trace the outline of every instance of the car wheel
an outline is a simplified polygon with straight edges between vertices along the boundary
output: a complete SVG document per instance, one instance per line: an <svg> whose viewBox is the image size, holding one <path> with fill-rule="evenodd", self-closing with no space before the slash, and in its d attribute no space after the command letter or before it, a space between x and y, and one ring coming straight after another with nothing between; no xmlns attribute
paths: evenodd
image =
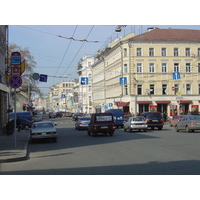
<svg viewBox="0 0 200 200"><path fill-rule="evenodd" d="M188 126L186 127L186 131L187 133L191 132Z"/></svg>
<svg viewBox="0 0 200 200"><path fill-rule="evenodd" d="M131 132L132 132L132 130L129 126L128 128L128 131Z"/></svg>
<svg viewBox="0 0 200 200"><path fill-rule="evenodd" d="M112 135L113 137L114 131L110 132L109 133L111 137Z"/></svg>
<svg viewBox="0 0 200 200"><path fill-rule="evenodd" d="M175 126L176 133L177 132L179 132L179 130L177 126Z"/></svg>
<svg viewBox="0 0 200 200"><path fill-rule="evenodd" d="M162 130L163 127L158 127L158 130Z"/></svg>
<svg viewBox="0 0 200 200"><path fill-rule="evenodd" d="M148 130L144 129L142 130L145 132Z"/></svg>

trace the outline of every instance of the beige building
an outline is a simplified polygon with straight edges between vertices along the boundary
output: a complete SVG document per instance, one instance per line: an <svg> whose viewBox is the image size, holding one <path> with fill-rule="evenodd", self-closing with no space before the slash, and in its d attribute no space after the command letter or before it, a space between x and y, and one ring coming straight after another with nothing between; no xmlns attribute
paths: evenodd
<svg viewBox="0 0 200 200"><path fill-rule="evenodd" d="M167 112L170 117L176 112L187 113L195 110L199 111L200 77L200 62L199 58L200 54L200 31L198 30L170 29L155 29L129 39L125 38L121 38L113 47L112 45L99 55L98 59L92 67L93 69L93 95L95 107L99 107L103 111L111 106L114 108L119 108L123 109L125 113L135 113L153 110L157 110L161 112ZM182 107L179 107L179 100L181 100ZM125 80L123 83L121 79Z"/></svg>

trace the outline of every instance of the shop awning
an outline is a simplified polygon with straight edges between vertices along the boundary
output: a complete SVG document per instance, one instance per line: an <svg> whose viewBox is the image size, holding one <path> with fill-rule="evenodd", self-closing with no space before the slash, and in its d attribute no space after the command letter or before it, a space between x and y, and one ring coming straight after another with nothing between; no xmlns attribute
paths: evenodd
<svg viewBox="0 0 200 200"><path fill-rule="evenodd" d="M181 103L186 104L190 104L194 102L191 100L182 100ZM177 101L178 103L180 102L178 101Z"/></svg>
<svg viewBox="0 0 200 200"><path fill-rule="evenodd" d="M172 102L170 101L156 101L157 104L170 104Z"/></svg>
<svg viewBox="0 0 200 200"><path fill-rule="evenodd" d="M137 101L137 104L152 104L152 101Z"/></svg>
<svg viewBox="0 0 200 200"><path fill-rule="evenodd" d="M123 107L127 106L130 102L121 102L118 101L114 103L119 107Z"/></svg>

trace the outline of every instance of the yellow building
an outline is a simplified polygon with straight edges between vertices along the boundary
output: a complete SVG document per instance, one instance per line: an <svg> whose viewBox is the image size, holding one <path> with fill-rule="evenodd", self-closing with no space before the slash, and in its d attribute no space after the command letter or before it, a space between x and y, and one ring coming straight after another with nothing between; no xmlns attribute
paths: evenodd
<svg viewBox="0 0 200 200"><path fill-rule="evenodd" d="M95 75L95 79L98 79L98 71L101 75L100 84L103 92L99 100L98 105L102 103L105 105L112 103L114 108L122 108L125 113L135 113L153 110L157 110L161 112L167 112L170 117L176 113L187 113L199 109L200 80L199 76L200 72L200 62L199 58L200 54L200 30L178 29L155 29L129 39L120 39L117 44L109 48L101 54L102 58L97 61L102 65L103 72L97 65L92 69ZM98 91L97 86L95 81L94 86L96 85L93 95L95 96L95 90ZM120 85L122 78L127 80L121 85ZM181 107L179 107L179 101L181 101Z"/></svg>

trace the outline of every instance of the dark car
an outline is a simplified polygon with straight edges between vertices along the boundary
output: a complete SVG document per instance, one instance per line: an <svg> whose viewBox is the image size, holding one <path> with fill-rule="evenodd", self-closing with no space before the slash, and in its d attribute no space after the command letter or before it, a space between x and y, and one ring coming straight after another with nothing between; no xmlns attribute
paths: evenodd
<svg viewBox="0 0 200 200"><path fill-rule="evenodd" d="M53 112L49 112L49 118L55 118L56 117L56 113Z"/></svg>
<svg viewBox="0 0 200 200"><path fill-rule="evenodd" d="M99 133L103 133L105 136L107 133L111 135L112 137L117 127L115 126L113 114L111 113L95 113L91 115L91 119L89 124L88 125L88 135L90 135L94 136L98 134Z"/></svg>
<svg viewBox="0 0 200 200"><path fill-rule="evenodd" d="M22 131L23 129L27 130L27 129L31 128L31 127L33 123L32 121L22 118L20 118L20 123ZM10 121L14 124L14 120Z"/></svg>
<svg viewBox="0 0 200 200"><path fill-rule="evenodd" d="M63 116L62 112L56 112L56 117L63 117Z"/></svg>
<svg viewBox="0 0 200 200"><path fill-rule="evenodd" d="M84 115L81 113L75 113L72 118L73 118L74 121L76 121L82 116Z"/></svg>
<svg viewBox="0 0 200 200"><path fill-rule="evenodd" d="M149 127L153 130L155 127L159 129L160 130L162 130L164 124L164 120L160 112L144 112L140 115L144 117L148 125L148 127Z"/></svg>

